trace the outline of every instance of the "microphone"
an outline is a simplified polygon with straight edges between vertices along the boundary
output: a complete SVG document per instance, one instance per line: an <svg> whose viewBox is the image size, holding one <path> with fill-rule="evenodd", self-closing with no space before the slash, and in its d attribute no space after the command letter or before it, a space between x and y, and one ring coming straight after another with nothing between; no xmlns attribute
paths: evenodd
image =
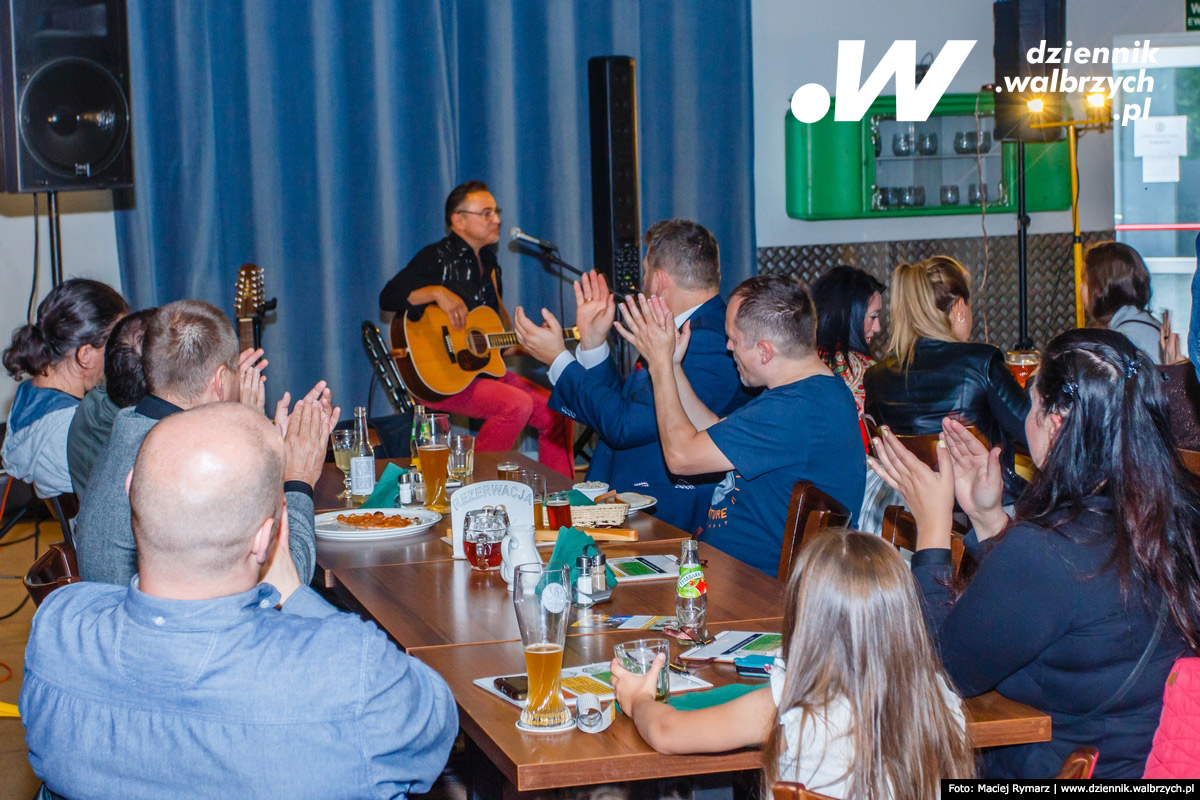
<svg viewBox="0 0 1200 800"><path fill-rule="evenodd" d="M519 227L514 226L509 230L510 239L522 242L536 246L546 251L557 251L558 248L552 243L535 237L521 231Z"/></svg>

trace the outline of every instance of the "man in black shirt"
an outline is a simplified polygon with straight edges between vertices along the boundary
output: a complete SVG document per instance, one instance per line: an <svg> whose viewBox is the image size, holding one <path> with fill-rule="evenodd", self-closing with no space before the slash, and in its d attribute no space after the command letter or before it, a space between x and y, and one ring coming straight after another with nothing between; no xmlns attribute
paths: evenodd
<svg viewBox="0 0 1200 800"><path fill-rule="evenodd" d="M512 322L501 297L501 271L496 256L501 211L485 183L470 180L451 191L445 206L446 237L423 248L384 288L380 296L380 308L420 318L428 304L435 304L445 312L456 330L463 329L469 310L484 305L494 309L508 330ZM510 371L497 380L481 374L466 389L428 408L485 420L475 444L479 451L512 450L523 428L529 423L539 431L539 462L568 477L573 477L573 427L571 421L547 408L549 391Z"/></svg>

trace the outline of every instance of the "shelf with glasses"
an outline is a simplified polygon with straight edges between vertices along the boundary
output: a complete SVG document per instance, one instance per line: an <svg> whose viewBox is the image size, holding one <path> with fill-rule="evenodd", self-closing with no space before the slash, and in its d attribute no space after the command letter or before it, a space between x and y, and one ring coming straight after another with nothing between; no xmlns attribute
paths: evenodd
<svg viewBox="0 0 1200 800"><path fill-rule="evenodd" d="M785 126L787 214L795 219L810 220L973 214L1015 211L1016 144L994 140L993 101L991 93L945 95L925 122L907 122L896 120L895 97L879 97L860 121L837 122L832 112L816 123L801 123L788 113ZM1026 144L1026 203L1029 211L1061 210L1071 207L1067 148L1064 142Z"/></svg>

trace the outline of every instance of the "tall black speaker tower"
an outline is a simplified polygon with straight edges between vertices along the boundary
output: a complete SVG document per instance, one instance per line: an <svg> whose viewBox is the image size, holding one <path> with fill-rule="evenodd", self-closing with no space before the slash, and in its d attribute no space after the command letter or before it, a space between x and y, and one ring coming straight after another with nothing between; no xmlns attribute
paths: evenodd
<svg viewBox="0 0 1200 800"><path fill-rule="evenodd" d="M0 93L0 127L4 188L7 192L34 192L116 188L133 185L125 0L0 0Z"/></svg>
<svg viewBox="0 0 1200 800"><path fill-rule="evenodd" d="M1036 121L1060 121L1065 118L1066 102L1063 92L1035 91L1030 88L1034 79L1047 80L1060 65L1028 62L1027 52L1045 42L1047 47L1063 48L1065 40L1065 0L998 0L994 3L995 121L995 136L998 140L1049 141L1061 139L1065 135L1063 128L1031 129L1028 124L1034 120L1027 107L1027 101L1037 95L1044 101L1044 109ZM1024 92L1009 92L1005 77L1031 79Z"/></svg>
<svg viewBox="0 0 1200 800"><path fill-rule="evenodd" d="M626 293L639 289L641 276L639 183L634 62L630 57L606 56L590 58L588 63L593 211L594 268L605 275L613 288Z"/></svg>

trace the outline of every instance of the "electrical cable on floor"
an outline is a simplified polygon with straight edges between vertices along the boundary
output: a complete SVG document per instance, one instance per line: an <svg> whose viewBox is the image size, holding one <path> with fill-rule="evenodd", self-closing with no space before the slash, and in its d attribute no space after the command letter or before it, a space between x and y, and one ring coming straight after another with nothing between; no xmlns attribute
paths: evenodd
<svg viewBox="0 0 1200 800"><path fill-rule="evenodd" d="M0 621L10 618L14 616L21 611L30 598L27 595L14 610L6 614L0 616Z"/></svg>
<svg viewBox="0 0 1200 800"><path fill-rule="evenodd" d="M4 677L0 677L0 684L12 678L13 672L10 666L4 662L0 662L0 667L7 671L7 673Z"/></svg>
<svg viewBox="0 0 1200 800"><path fill-rule="evenodd" d="M37 194L33 193L34 214L33 212L34 231L33 274L29 299L27 306L27 322L32 324L34 320L34 302L36 297L39 260L40 234L38 202Z"/></svg>

